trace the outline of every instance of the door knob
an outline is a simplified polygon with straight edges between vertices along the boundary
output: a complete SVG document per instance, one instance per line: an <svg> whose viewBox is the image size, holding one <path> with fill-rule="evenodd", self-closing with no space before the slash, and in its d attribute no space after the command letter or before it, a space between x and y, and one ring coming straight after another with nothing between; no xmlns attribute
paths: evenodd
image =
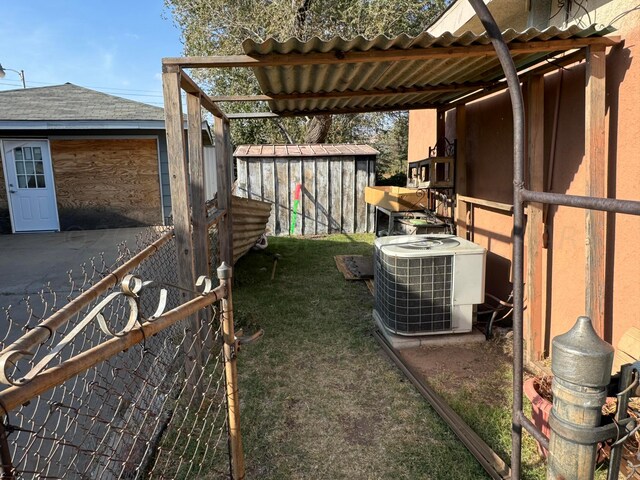
<svg viewBox="0 0 640 480"><path fill-rule="evenodd" d="M11 189L10 191L9 189L10 193L16 193L16 190Z"/></svg>

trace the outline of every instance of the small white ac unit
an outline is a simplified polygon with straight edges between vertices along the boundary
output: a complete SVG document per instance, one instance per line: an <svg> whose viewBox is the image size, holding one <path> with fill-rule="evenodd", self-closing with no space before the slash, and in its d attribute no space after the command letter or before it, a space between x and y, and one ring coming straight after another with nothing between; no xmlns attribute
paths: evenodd
<svg viewBox="0 0 640 480"><path fill-rule="evenodd" d="M486 249L459 237L443 234L380 237L375 240L374 268L375 282L375 295L374 318L389 331L395 334L412 336L451 333L462 333L472 331L473 306L484 301Z"/></svg>

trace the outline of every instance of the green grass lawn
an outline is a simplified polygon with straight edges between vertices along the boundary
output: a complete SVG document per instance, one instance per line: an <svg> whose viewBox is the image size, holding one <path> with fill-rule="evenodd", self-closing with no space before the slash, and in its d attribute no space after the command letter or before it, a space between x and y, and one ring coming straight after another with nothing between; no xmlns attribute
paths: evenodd
<svg viewBox="0 0 640 480"><path fill-rule="evenodd" d="M332 256L339 254L372 254L372 235L338 235L317 239L270 238L269 252L281 254L274 281L270 280L273 259L263 254L252 252L239 261L235 269L234 308L238 325L248 332L264 327L265 337L240 352L238 366L240 378L242 429L248 478L294 479L473 479L488 478L480 466L444 423L385 356L372 335L372 297L363 282L347 282L337 270Z"/></svg>

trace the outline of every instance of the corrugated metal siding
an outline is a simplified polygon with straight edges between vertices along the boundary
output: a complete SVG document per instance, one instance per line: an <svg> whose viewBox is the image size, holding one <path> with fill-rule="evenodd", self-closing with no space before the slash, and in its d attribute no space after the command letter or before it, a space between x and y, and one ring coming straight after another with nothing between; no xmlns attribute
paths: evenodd
<svg viewBox="0 0 640 480"><path fill-rule="evenodd" d="M375 155L380 154L377 150L368 145L346 144L284 144L280 145L268 144L262 145L239 145L233 155L237 157L301 157L324 156L342 156Z"/></svg>
<svg viewBox="0 0 640 480"><path fill-rule="evenodd" d="M474 82L491 82L503 79L503 73L496 55L483 56L358 63L303 65L253 68L263 94L319 93L364 90L369 91L443 85L457 85ZM327 41L316 38L303 42L294 38L281 43L271 38L259 44L249 39L242 42L246 55L284 55L294 53L298 54L382 50L408 50L414 48L442 48L458 46L489 45L490 40L487 34L477 35L469 31L457 37L448 32L438 37L425 33L415 37L401 35L393 39L382 35L370 40L360 36L348 41L339 37ZM413 94L393 94L371 97L330 98L273 100L268 102L271 110L277 113L316 111L324 112L334 109L367 108L392 106L400 109L414 105L433 104L444 104L478 88L463 92L420 92ZM553 27L541 31L534 28L521 32L506 30L503 34L507 43L518 43L602 36L612 32L612 27L601 28L594 25L586 29L580 29L576 25L564 30ZM525 68L548 56L549 52L515 54L514 60L518 68Z"/></svg>
<svg viewBox="0 0 640 480"><path fill-rule="evenodd" d="M237 157L238 184L235 193L242 197L270 202L274 205L269 218L268 231L276 235L288 235L290 231L290 222L295 190L299 182L302 186L295 230L295 235L309 235L333 233L356 233L373 232L373 209L364 200L364 188L375 184L375 155L345 156L286 157Z"/></svg>

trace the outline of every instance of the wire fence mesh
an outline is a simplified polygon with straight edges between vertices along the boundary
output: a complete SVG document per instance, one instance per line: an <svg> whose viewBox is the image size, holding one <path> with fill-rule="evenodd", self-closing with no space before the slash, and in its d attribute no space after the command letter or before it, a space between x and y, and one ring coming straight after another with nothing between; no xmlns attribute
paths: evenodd
<svg viewBox="0 0 640 480"><path fill-rule="evenodd" d="M195 323L184 319L59 384L12 410L0 403L5 442L0 438L4 478L98 478L102 479L159 478L224 478L229 476L227 417L221 331L217 308L214 304L198 313ZM15 306L4 306L0 315L0 350L4 350L25 333L42 327L42 322L98 282L108 277L137 253L162 237L168 239L129 273L149 282L135 300L139 313L135 322L153 319L158 315L158 305L166 302L165 311L175 308L182 302L176 276L177 264L175 244L170 229L149 228L140 237L136 248L118 244L116 261L108 266L104 255L89 260L76 271L69 271L68 292L45 285L37 295L27 296ZM37 346L34 352L8 364L5 370L14 385L0 385L0 400L8 390L24 388L30 384L16 385L48 355L54 355L45 367L46 371L62 368L81 354L118 336L124 336L131 318L131 296L116 294L122 286L115 285L90 302L55 331L47 328L50 338ZM212 245L211 266L217 266L217 247ZM92 311L101 303L102 319ZM211 242L217 242L214 228L210 233ZM107 302L102 302L110 295L114 296Z"/></svg>

